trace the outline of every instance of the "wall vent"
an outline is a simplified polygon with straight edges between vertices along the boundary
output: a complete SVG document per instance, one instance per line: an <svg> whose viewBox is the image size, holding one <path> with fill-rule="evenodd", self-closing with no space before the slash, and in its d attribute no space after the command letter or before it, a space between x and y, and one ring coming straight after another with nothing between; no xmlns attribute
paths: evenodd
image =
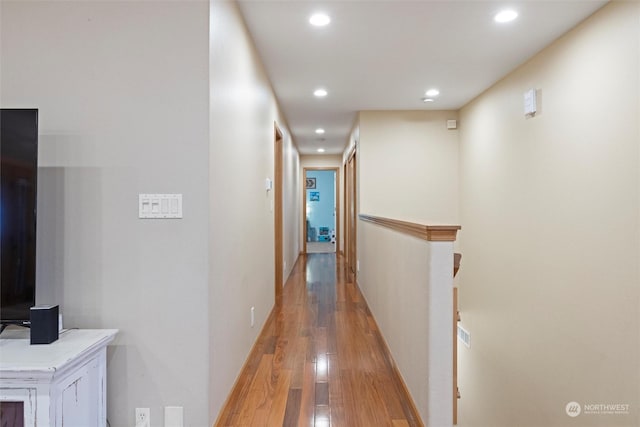
<svg viewBox="0 0 640 427"><path fill-rule="evenodd" d="M457 333L458 339L464 343L466 347L470 348L470 336L469 332L459 325L457 327Z"/></svg>

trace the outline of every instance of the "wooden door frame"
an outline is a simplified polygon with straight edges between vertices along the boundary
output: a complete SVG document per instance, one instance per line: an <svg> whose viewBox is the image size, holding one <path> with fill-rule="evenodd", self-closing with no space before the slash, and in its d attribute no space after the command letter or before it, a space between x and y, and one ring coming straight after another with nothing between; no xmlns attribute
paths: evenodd
<svg viewBox="0 0 640 427"><path fill-rule="evenodd" d="M282 296L283 282L283 135L275 121L274 123L274 181L273 185L274 193L274 254L275 272L274 283L276 304Z"/></svg>
<svg viewBox="0 0 640 427"><path fill-rule="evenodd" d="M340 188L339 184L340 178L340 167L315 167L312 166L303 168L302 187L302 213L303 235L303 254L307 254L307 238L306 215L306 179L307 171L335 171L335 185L334 185L336 218L335 220L336 224L336 254L339 254L340 230Z"/></svg>
<svg viewBox="0 0 640 427"><path fill-rule="evenodd" d="M343 187L342 192L343 190L344 206L344 235L341 254L347 259L347 251L348 229L348 214L347 209L348 205L347 194L348 189L347 186L348 161L343 164Z"/></svg>
<svg viewBox="0 0 640 427"><path fill-rule="evenodd" d="M345 263L348 267L349 263L349 253L350 231L350 223L349 200L348 188L349 176L348 161L350 157L351 153L348 154L347 159L344 163L344 171L343 190L345 218L344 245L343 249L344 251L343 256L344 254Z"/></svg>
<svg viewBox="0 0 640 427"><path fill-rule="evenodd" d="M345 189L344 193L345 201L345 236L346 236L344 248L347 267L354 275L357 275L357 224L358 220L357 215L357 149L355 145L352 151L347 155L347 160L344 165L345 169L345 174L344 185ZM354 160L354 176L352 180L349 170L349 163ZM352 194L354 206L354 216L351 218L351 203L350 194ZM353 255L351 252L351 245L353 245ZM353 235L350 234L353 227Z"/></svg>

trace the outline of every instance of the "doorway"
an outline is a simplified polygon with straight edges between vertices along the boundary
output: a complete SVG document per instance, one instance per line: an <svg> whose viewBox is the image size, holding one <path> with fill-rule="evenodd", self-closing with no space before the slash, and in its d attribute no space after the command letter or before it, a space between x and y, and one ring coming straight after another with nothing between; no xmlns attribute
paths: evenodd
<svg viewBox="0 0 640 427"><path fill-rule="evenodd" d="M339 168L303 168L304 179L303 192L303 217L304 253L336 253L339 242L339 196L338 192Z"/></svg>

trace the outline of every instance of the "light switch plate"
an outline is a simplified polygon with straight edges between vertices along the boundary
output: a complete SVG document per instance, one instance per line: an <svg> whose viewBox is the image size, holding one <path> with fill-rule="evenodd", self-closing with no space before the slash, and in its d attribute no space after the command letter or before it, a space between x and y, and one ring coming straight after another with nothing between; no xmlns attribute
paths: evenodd
<svg viewBox="0 0 640 427"><path fill-rule="evenodd" d="M183 217L182 208L182 194L139 194L139 219L178 219Z"/></svg>

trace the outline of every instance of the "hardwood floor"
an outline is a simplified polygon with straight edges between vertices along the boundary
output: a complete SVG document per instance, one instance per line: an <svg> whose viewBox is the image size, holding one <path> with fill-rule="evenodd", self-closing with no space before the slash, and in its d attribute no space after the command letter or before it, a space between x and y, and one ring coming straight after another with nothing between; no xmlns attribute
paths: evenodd
<svg viewBox="0 0 640 427"><path fill-rule="evenodd" d="M306 246L306 250L307 254L316 253L335 253L336 248L335 243L325 242L307 242Z"/></svg>
<svg viewBox="0 0 640 427"><path fill-rule="evenodd" d="M375 322L357 287L350 281L341 257L334 254L309 254L300 258L283 291L282 299L273 310L215 426L384 427L423 426L413 404L396 372Z"/></svg>

